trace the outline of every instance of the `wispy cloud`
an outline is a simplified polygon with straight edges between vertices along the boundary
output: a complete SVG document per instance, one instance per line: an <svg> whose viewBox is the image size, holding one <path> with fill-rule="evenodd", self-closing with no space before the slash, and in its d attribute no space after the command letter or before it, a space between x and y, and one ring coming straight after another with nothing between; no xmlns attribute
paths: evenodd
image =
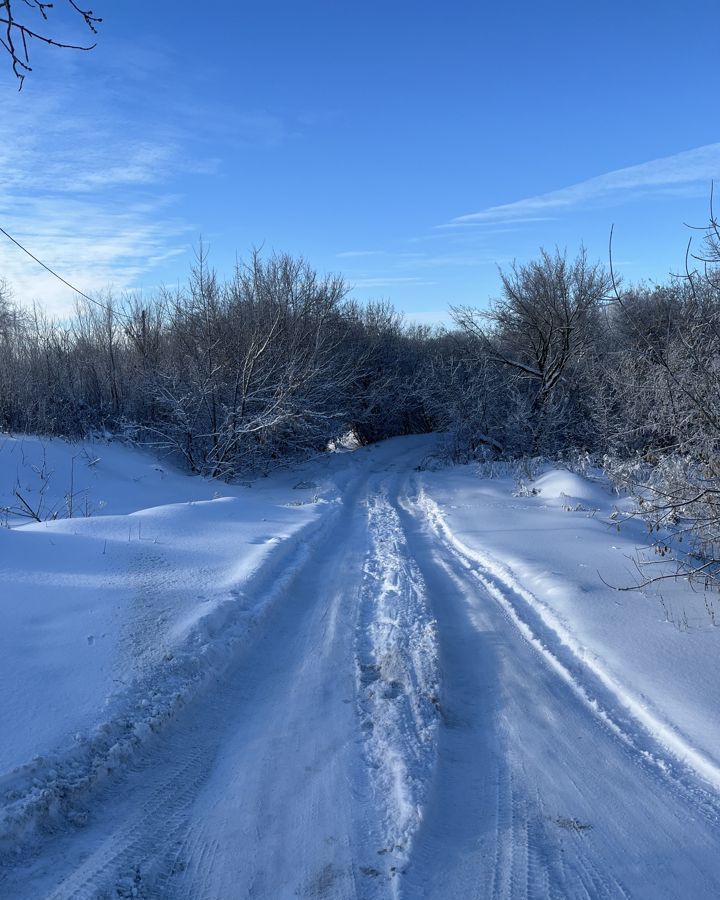
<svg viewBox="0 0 720 900"><path fill-rule="evenodd" d="M163 214L160 205L151 209L141 203L130 204L121 212L89 200L51 197L25 202L6 218L5 228L33 253L85 293L93 294L111 288L121 291L135 286L162 262L185 253L189 235L187 225ZM12 244L4 243L0 248L0 271L10 282L19 301L27 303L37 299L52 315L64 315L73 309L75 294L46 272Z"/></svg>
<svg viewBox="0 0 720 900"><path fill-rule="evenodd" d="M387 251L381 250L350 250L336 253L336 257L340 259L359 259L371 257L380 257L388 255Z"/></svg>
<svg viewBox="0 0 720 900"><path fill-rule="evenodd" d="M471 229L481 225L485 226L485 234L505 233L511 230L508 226L513 226L544 222L555 221L555 216L508 216L499 220L501 224L501 228L496 227L498 220L490 218L479 220L475 218L476 214L471 214L433 227L436 229L453 230ZM489 209L501 209L504 207L495 207Z"/></svg>
<svg viewBox="0 0 720 900"><path fill-rule="evenodd" d="M87 294L111 288L119 292L158 282L171 270L167 261L187 253L199 229L180 211L188 189L188 177L214 174L221 166L215 146L274 148L292 136L285 120L263 111L226 110L226 115L195 99L166 97L164 110L157 96L135 95L135 109L126 96L108 105L112 91L88 91L69 80L43 93L30 95L1 91L3 119L0 131L0 225L43 261ZM73 310L77 296L0 235L0 276L7 279L20 303L39 301L50 314L64 316ZM222 129L222 140L213 140Z"/></svg>
<svg viewBox="0 0 720 900"><path fill-rule="evenodd" d="M476 224L539 221L551 214L558 214L596 203L613 202L652 192L678 191L695 188L699 184L709 185L711 180L720 178L720 142L640 164L620 169L580 182L558 190L487 208L474 213L459 216L446 225L452 227Z"/></svg>
<svg viewBox="0 0 720 900"><path fill-rule="evenodd" d="M87 294L111 287L120 291L133 287L162 262L186 252L190 227L173 214L173 197L168 188L169 180L194 166L183 159L178 143L160 129L140 137L128 135L121 122L91 106L76 112L61 92L26 103L11 97L3 97L5 115L0 133L0 225L37 256ZM0 274L8 280L21 304L38 300L50 314L64 315L73 309L75 295L0 235Z"/></svg>
<svg viewBox="0 0 720 900"><path fill-rule="evenodd" d="M418 286L434 285L436 282L423 279L419 277L409 276L384 276L363 277L350 280L353 287L363 289L373 289L403 285Z"/></svg>

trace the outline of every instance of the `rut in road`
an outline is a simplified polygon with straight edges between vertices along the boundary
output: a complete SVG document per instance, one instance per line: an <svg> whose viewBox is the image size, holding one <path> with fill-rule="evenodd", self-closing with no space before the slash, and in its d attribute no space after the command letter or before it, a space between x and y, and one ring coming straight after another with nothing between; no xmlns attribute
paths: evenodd
<svg viewBox="0 0 720 900"><path fill-rule="evenodd" d="M72 897L384 897L393 895L419 815L422 788L433 763L432 751L418 751L419 743L432 747L438 713L427 693L438 691L432 665L434 633L422 610L423 597L397 552L387 550L395 527L382 495L392 474L382 469L359 480L318 540L287 563L291 571L250 644L219 682L207 688L133 765L127 775L93 796L86 827L50 837L37 858L2 867L0 893L4 898L36 896L65 900ZM377 607L372 602L372 585L384 584ZM388 777L393 780L396 792L383 790Z"/></svg>
<svg viewBox="0 0 720 900"><path fill-rule="evenodd" d="M487 576L446 541L418 499L418 485L412 486L396 498L409 548L426 583L438 624L443 718L433 784L404 883L407 898L636 897L640 898L715 897L720 890L707 865L719 837L720 805L708 787L696 780L675 781L618 733L586 700L579 685L569 684L527 635L499 598L500 584L488 591Z"/></svg>

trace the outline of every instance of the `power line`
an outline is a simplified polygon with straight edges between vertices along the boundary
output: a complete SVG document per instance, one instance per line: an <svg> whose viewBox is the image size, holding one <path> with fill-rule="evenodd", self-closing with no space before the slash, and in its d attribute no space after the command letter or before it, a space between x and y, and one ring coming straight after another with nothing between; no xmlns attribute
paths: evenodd
<svg viewBox="0 0 720 900"><path fill-rule="evenodd" d="M0 227L0 232L33 260L53 276L80 296L106 311L130 322L130 318L117 310L88 295L69 282L36 256L5 230L4 228Z"/></svg>

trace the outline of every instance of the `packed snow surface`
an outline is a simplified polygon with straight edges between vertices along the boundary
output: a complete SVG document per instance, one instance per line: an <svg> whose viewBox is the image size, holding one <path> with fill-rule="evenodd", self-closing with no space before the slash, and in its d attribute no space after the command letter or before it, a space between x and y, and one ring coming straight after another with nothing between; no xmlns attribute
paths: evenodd
<svg viewBox="0 0 720 900"><path fill-rule="evenodd" d="M189 476L145 453L114 443L76 444L6 436L0 438L0 634L0 897L5 898L401 898L711 898L720 896L720 739L718 643L715 598L676 582L625 592L640 580L636 562L647 539L639 520L624 520L629 501L614 494L600 472L427 466L437 438L401 438L351 452L330 452L298 468L233 486Z"/></svg>

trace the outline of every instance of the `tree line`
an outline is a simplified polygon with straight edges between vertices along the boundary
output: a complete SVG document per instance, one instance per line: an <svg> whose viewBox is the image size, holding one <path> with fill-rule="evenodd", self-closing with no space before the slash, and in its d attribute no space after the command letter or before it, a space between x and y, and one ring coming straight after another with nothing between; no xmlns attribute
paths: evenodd
<svg viewBox="0 0 720 900"><path fill-rule="evenodd" d="M359 305L348 297L348 287L339 276L319 277L305 261L278 254L263 260L257 252L226 281L219 281L201 250L185 287L162 292L147 302L136 297L80 299L71 321L50 320L38 306L28 309L13 302L9 288L0 289L0 429L69 437L113 433L169 453L194 472L228 479L246 470L262 470L290 459L325 450L329 442L350 431L363 444L394 434L430 430L416 385L425 334L403 325L401 317L386 304Z"/></svg>
<svg viewBox="0 0 720 900"><path fill-rule="evenodd" d="M101 433L119 434L172 455L194 472L227 479L325 450L330 442L350 432L361 445L408 432L446 432L448 453L456 462L490 456L594 457L626 484L638 486L638 497L652 526L688 534L688 568L714 579L720 534L720 236L713 219L695 269L659 285L619 285L608 266L590 261L583 250L573 260L563 253L542 251L536 259L501 272L501 296L485 308L452 307L453 327L438 329L410 325L389 305L356 303L341 276L320 276L302 259L254 254L228 280L220 281L201 250L185 286L145 300L137 297L82 299L70 321L53 321L40 310L15 304L8 286L0 286L0 429L72 437Z"/></svg>
<svg viewBox="0 0 720 900"><path fill-rule="evenodd" d="M226 281L219 280L201 249L185 286L145 299L139 297L80 299L70 320L52 320L39 308L15 304L9 285L0 281L0 428L76 438L95 432L122 434L172 452L193 471L220 477L322 449L348 431L362 444L412 432L447 431L454 460L467 460L490 453L511 456L583 452L651 462L669 453L710 461L720 438L720 281L712 268L658 285L618 285L604 264L589 261L584 250L573 259L557 251L501 272L502 296L485 308L452 307L453 328L434 329L409 324L388 304L354 302L342 276L319 276L303 259L255 253Z"/></svg>

